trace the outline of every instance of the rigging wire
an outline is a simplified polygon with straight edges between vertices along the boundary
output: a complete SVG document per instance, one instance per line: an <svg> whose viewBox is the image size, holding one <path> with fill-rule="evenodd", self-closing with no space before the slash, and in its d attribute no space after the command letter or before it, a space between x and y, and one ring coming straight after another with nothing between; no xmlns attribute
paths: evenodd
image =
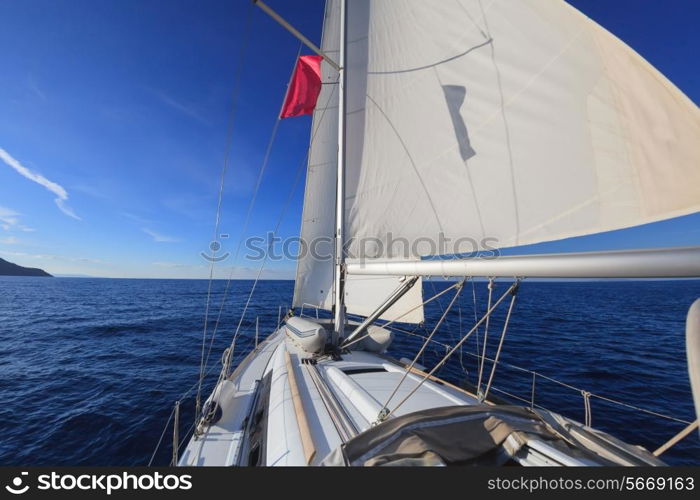
<svg viewBox="0 0 700 500"><path fill-rule="evenodd" d="M483 394L480 398L481 401L486 400L493 381L494 376L496 371L497 365L502 349L508 327L517 296L518 289L517 287L511 291L512 297L507 313L503 327L499 343L490 374L489 379ZM482 357L482 367L484 365ZM484 341L484 346L486 345Z"/></svg>
<svg viewBox="0 0 700 500"><path fill-rule="evenodd" d="M459 284L451 301L436 324L429 336L425 340L421 348L412 361L406 368L402 377L382 407L386 411L389 404L407 377L414 367L418 359L424 352L426 348L444 321L461 294L465 280L462 280Z"/></svg>
<svg viewBox="0 0 700 500"><path fill-rule="evenodd" d="M221 172L215 220L214 234L212 241L218 241L221 219L221 212L226 174L228 170L230 155L232 147L234 128L242 75L248 49L252 23L253 6L251 2L248 8L245 24L243 42L239 51L238 62L232 93L232 101L228 121L228 129L226 134L223 166ZM215 260L213 257L210 262L209 277L205 310L200 361L200 368L195 413L195 421L200 412L201 406L201 387L205 370L204 357L208 328L209 311L211 300ZM212 249L214 256L217 250Z"/></svg>
<svg viewBox="0 0 700 500"><path fill-rule="evenodd" d="M325 116L329 104L335 93L337 85L334 85L321 114L317 126L312 132L309 148L303 160L297 169L295 179L292 185L287 199L281 212L274 230L272 234L276 234L285 216L303 172L303 168L306 164L309 156L311 147ZM259 269L245 304L232 339L227 361L225 367L230 366L230 360L235 350L235 345L239 335L242 324L261 275L270 254L266 253L263 261ZM220 387L220 383L227 374L225 369L220 372L215 388ZM232 274L227 285L227 290L232 278Z"/></svg>
<svg viewBox="0 0 700 500"><path fill-rule="evenodd" d="M329 104L335 93L337 86L334 85L324 107L316 127L311 136L310 145L304 158L297 169L295 179L292 185L287 199L284 205L272 234L275 235L279 229L289 206L293 198L294 193L299 182L303 168L306 164L310 154L310 150L317 133L324 119ZM248 307L260 276L268 260L269 253L266 253L250 292L233 337L232 344L232 352Z"/></svg>
<svg viewBox="0 0 700 500"><path fill-rule="evenodd" d="M463 330L462 311L461 304L461 300L458 304L458 321L459 319L458 327L458 331L460 334ZM459 360L462 372L462 373L466 373L466 368L463 361L463 347L460 347Z"/></svg>
<svg viewBox="0 0 700 500"><path fill-rule="evenodd" d="M258 175L252 197L249 202L245 218L243 223L235 253L232 259L234 263L237 261L257 198L264 174L267 169L273 146L275 142L281 119L278 113L272 130ZM236 268L232 265L226 284L209 345L204 365L206 368L221 319ZM295 60L295 65L301 53L302 46L300 42Z"/></svg>
<svg viewBox="0 0 700 500"><path fill-rule="evenodd" d="M149 468L152 464L158 450L162 442L171 420L175 411L175 406L171 409L170 415L164 427L156 446L147 465Z"/></svg>
<svg viewBox="0 0 700 500"><path fill-rule="evenodd" d="M484 359L487 353L488 330L490 322L490 318L488 318L485 324L483 340L483 349L482 354L481 361L479 365L479 370L477 386L477 394L480 394L484 367ZM492 301L492 297L495 286L493 277L490 277L488 284L488 294L487 309L490 308Z"/></svg>
<svg viewBox="0 0 700 500"><path fill-rule="evenodd" d="M419 383L391 410L386 412L383 410L378 419L379 422L386 420L390 416L408 400L423 385L425 381L433 375L451 356L476 330L493 312L505 299L512 291L517 289L520 280L517 280L493 305L465 336L432 368L430 372L426 373Z"/></svg>
<svg viewBox="0 0 700 500"><path fill-rule="evenodd" d="M456 336L449 321L446 324L447 329L447 333L452 341L457 341L458 335L461 331L461 328ZM433 293L437 293L437 291L433 281L429 280ZM441 313L445 312L444 308L441 302L437 300L437 303L440 308ZM436 350L432 352L436 355L439 355ZM467 278L463 278L463 282L466 281ZM462 357L460 352L460 363ZM460 302L457 302L458 307ZM461 294L461 289L460 292Z"/></svg>
<svg viewBox="0 0 700 500"><path fill-rule="evenodd" d="M478 319L477 302L476 291L476 287L474 277L471 277L473 306L474 320L475 323ZM479 336L480 333L478 328L475 334L475 340L477 353L481 351L480 347ZM477 363L480 361L477 358ZM477 371L479 366L477 364ZM460 333L462 330L460 327Z"/></svg>
<svg viewBox="0 0 700 500"><path fill-rule="evenodd" d="M149 468L150 467L162 443L163 438L167 430L169 424L172 419L175 409L174 405L164 427L159 440L158 441L152 454L151 458L148 463ZM180 397L175 401L181 403L197 386L199 382L195 382L190 388L180 395ZM213 372L214 368L213 366L205 375L205 377L209 375Z"/></svg>
<svg viewBox="0 0 700 500"><path fill-rule="evenodd" d="M453 285L449 287L405 312L396 318L380 325L385 328L401 319L417 309L424 306L450 291L458 286L462 282L458 282ZM368 333L364 333L364 334L355 339L348 343L341 345L342 348L347 348L356 343L359 342L369 335Z"/></svg>

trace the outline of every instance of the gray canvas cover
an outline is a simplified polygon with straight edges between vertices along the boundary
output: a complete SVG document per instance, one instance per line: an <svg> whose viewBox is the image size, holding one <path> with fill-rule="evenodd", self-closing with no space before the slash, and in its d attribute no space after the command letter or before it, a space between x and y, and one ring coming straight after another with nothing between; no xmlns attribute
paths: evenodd
<svg viewBox="0 0 700 500"><path fill-rule="evenodd" d="M552 447L569 456L583 459L601 465L665 465L643 448L628 445L606 434L596 431L547 411L507 405L476 405L434 408L397 417L371 428L342 445L324 459L322 465L337 466L407 466L411 465L430 466L453 465L504 465L532 438L548 442Z"/></svg>
<svg viewBox="0 0 700 500"><path fill-rule="evenodd" d="M351 465L356 466L387 465L440 465L455 464L466 465L477 462L498 465L513 455L526 440L517 437L521 433L536 434L545 439L556 439L556 435L551 432L537 414L526 408L511 406L480 406L460 406L436 408L394 418L370 429L347 442L324 460L324 465ZM515 448L502 453L504 443L511 434L519 445Z"/></svg>

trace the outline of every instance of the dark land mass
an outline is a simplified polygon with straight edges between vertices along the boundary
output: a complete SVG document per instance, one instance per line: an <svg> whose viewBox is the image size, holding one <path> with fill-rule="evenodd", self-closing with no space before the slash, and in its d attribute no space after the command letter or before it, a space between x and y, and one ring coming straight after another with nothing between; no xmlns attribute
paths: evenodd
<svg viewBox="0 0 700 500"><path fill-rule="evenodd" d="M23 267L0 258L0 276L29 276L52 277L52 275L39 268L33 268Z"/></svg>

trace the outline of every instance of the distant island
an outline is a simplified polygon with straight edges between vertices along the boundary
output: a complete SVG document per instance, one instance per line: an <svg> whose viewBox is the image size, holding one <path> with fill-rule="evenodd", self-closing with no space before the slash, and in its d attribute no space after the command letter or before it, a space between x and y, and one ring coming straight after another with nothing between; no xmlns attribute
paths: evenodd
<svg viewBox="0 0 700 500"><path fill-rule="evenodd" d="M52 277L52 275L39 268L31 268L23 267L0 258L0 276L29 276L48 277Z"/></svg>

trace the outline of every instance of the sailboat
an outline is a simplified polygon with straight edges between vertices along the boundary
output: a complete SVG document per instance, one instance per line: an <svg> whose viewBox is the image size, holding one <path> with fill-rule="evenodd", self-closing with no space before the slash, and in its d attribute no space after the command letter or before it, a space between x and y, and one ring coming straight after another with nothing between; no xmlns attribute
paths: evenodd
<svg viewBox="0 0 700 500"><path fill-rule="evenodd" d="M210 397L198 402L193 434L185 445L175 438L173 463L182 466L559 465L664 465L660 455L556 412L495 396L486 373L473 388L439 379L437 372L497 310L506 315L493 367L495 371L522 278L660 278L700 277L700 247L502 257L482 252L624 228L700 211L700 115L695 104L629 46L562 0L483 1L479 0L327 0L321 44L316 45L261 0L253 2L316 54L304 61L318 77L315 88L301 237L304 242L326 241L329 252L305 252L298 260L293 307L266 338L234 368L231 348L224 355L221 373ZM417 363L464 287L464 279L508 280L504 293L490 293L487 308L432 368ZM436 297L425 297L422 282L427 277L449 277L454 283L438 294L453 299L415 356L398 360L386 355L399 324L424 322L424 305ZM688 360L696 407L700 404L700 302L695 302L688 314ZM326 312L327 319L298 313L309 306ZM667 448L698 427L694 421Z"/></svg>

